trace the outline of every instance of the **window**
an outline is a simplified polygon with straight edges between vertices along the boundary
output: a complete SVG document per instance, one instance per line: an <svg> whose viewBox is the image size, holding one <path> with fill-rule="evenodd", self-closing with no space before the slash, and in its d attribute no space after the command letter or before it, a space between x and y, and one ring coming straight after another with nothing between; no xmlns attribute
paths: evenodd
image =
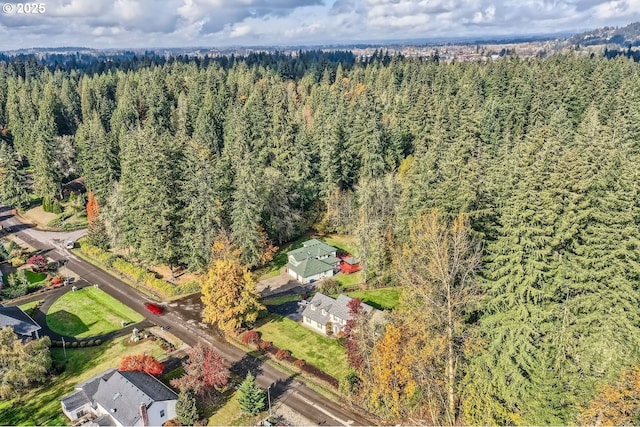
<svg viewBox="0 0 640 427"><path fill-rule="evenodd" d="M165 412L166 411L162 410L160 412L160 416L162 419L165 415Z"/></svg>

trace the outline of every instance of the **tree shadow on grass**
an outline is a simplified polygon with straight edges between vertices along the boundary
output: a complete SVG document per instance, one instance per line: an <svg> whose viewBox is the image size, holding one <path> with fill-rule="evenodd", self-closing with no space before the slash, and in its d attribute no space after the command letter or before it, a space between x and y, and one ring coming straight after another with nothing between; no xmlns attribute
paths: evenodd
<svg viewBox="0 0 640 427"><path fill-rule="evenodd" d="M53 331L64 336L74 337L89 331L91 325L87 325L77 316L65 310L60 310L46 315L47 326Z"/></svg>

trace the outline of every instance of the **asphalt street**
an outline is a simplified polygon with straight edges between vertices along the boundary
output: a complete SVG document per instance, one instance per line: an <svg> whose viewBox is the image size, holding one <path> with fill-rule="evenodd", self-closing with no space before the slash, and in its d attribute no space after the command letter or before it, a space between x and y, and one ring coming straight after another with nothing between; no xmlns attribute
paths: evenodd
<svg viewBox="0 0 640 427"><path fill-rule="evenodd" d="M11 233L40 251L46 251L46 255L56 261L67 260L66 267L81 278L92 284L97 284L106 292L135 310L147 319L160 326L168 327L170 332L191 346L201 342L211 344L227 360L231 371L243 377L249 369L256 375L257 381L264 388L269 387L273 405L286 405L310 420L314 420L319 425L373 425L372 421L351 409L343 406L310 389L303 384L270 365L264 363L225 341L223 337L200 321L198 308L199 298L192 296L163 305L165 312L160 315L151 314L144 307L145 302L154 301L110 274L79 258L66 249L64 245L67 240L77 238L83 232L61 233L39 231L21 223L7 208L0 208L0 224L5 228L5 232Z"/></svg>

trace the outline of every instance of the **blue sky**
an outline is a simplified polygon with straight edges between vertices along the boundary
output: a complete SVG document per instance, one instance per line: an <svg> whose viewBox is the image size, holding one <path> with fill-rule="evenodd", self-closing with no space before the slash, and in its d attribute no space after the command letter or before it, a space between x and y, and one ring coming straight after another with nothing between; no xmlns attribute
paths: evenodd
<svg viewBox="0 0 640 427"><path fill-rule="evenodd" d="M258 45L308 45L424 38L535 34L590 29L603 26L620 26L640 20L640 0L156 0L44 0L45 12L41 14L16 15L16 3L9 0L13 7L13 13L0 13L0 50L34 47L83 46L99 48L124 47L154 47Z"/></svg>

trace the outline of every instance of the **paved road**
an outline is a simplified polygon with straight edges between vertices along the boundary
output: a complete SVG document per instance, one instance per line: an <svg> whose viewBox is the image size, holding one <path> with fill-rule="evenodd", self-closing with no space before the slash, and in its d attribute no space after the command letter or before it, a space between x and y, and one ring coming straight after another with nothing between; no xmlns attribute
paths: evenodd
<svg viewBox="0 0 640 427"><path fill-rule="evenodd" d="M244 376L249 369L256 375L258 383L265 388L270 387L272 404L277 405L283 404L288 406L310 420L316 421L318 425L373 425L371 420L326 398L270 365L265 364L225 341L221 336L197 320L193 314L193 307L198 301L187 298L165 305L165 313L159 316L153 315L144 308L144 303L151 300L143 294L132 288L108 273L77 257L64 248L65 237L61 238L56 233L32 230L29 226L21 224L6 208L0 208L0 225L11 227L9 231L38 250L48 251L47 256L55 260L67 259L66 267L90 283L98 283L103 290L132 308L148 319L160 326L170 327L170 332L191 346L201 342L213 345L228 362L231 371Z"/></svg>

